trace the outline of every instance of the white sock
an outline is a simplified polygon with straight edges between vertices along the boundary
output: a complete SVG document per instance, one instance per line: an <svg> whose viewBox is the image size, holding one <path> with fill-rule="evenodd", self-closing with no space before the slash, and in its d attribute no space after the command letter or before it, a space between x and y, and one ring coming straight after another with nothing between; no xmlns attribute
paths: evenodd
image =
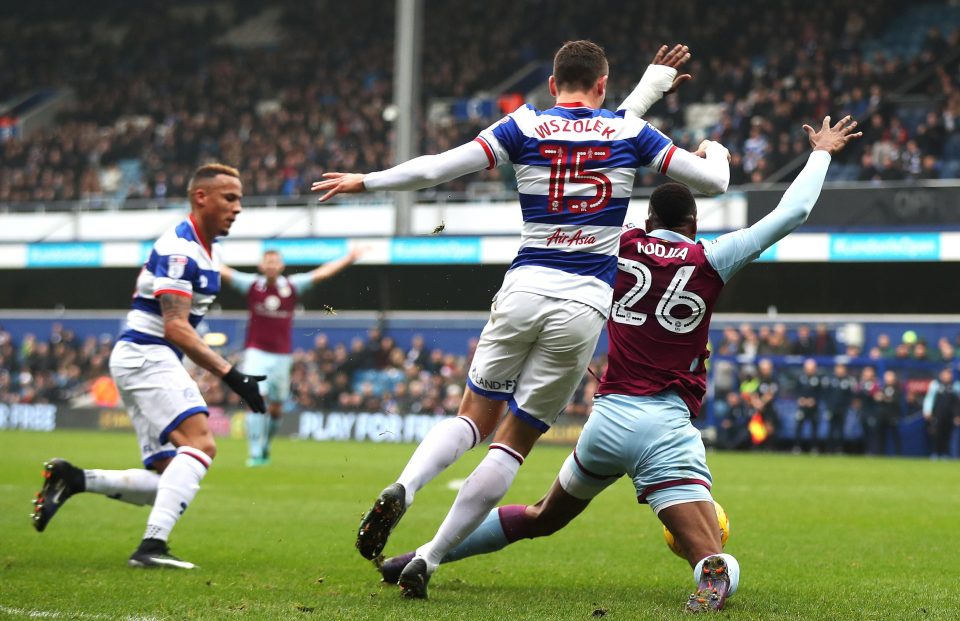
<svg viewBox="0 0 960 621"><path fill-rule="evenodd" d="M154 507L149 516L144 538L167 540L172 529L198 491L200 482L206 474L212 459L200 450L186 446L182 446L177 449L177 454L160 476Z"/></svg>
<svg viewBox="0 0 960 621"><path fill-rule="evenodd" d="M416 449L397 481L404 486L406 493L406 506L409 507L412 503L416 492L454 462L465 452L477 444L480 438L475 424L466 417L459 416L445 419L433 427Z"/></svg>
<svg viewBox="0 0 960 621"><path fill-rule="evenodd" d="M732 555L724 553L720 555L725 561L727 565L728 574L730 582L727 594L729 596L733 595L736 591L738 587L740 574L740 567L738 562ZM700 560L694 569L693 574L695 583L699 583L704 562L709 556Z"/></svg>
<svg viewBox="0 0 960 621"><path fill-rule="evenodd" d="M86 491L105 495L114 499L140 506L153 504L156 497L160 475L155 472L143 469L115 470L106 470L93 469L84 471Z"/></svg>
<svg viewBox="0 0 960 621"><path fill-rule="evenodd" d="M512 449L500 444L492 444L487 455L465 481L450 511L432 541L417 550L417 556L424 558L427 564L428 572L432 573L447 553L459 544L478 527L507 492L523 461L522 456Z"/></svg>

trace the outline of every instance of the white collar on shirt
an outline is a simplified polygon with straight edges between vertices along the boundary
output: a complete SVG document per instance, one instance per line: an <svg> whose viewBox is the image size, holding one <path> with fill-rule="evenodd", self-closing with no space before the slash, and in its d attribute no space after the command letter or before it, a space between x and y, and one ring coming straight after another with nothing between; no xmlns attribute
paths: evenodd
<svg viewBox="0 0 960 621"><path fill-rule="evenodd" d="M693 240L685 236L674 231L663 229L657 229L647 233L648 236L653 237L667 241L695 243Z"/></svg>

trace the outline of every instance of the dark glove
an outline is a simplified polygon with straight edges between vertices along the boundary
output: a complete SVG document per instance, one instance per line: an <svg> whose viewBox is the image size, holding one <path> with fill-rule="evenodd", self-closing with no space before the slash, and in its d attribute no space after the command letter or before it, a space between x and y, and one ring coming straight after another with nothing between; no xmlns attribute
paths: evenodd
<svg viewBox="0 0 960 621"><path fill-rule="evenodd" d="M264 400L259 390L258 382L266 380L266 376L260 375L246 375L238 371L234 365L223 377L224 382L249 405L250 409L258 413L266 413L266 406Z"/></svg>

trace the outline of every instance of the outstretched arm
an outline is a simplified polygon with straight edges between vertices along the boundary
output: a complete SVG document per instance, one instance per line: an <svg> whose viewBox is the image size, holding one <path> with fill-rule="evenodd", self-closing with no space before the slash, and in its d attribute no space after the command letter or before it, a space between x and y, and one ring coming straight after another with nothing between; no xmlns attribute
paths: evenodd
<svg viewBox="0 0 960 621"><path fill-rule="evenodd" d="M231 287L242 294L246 294L256 281L257 275L238 271L226 265L221 265L220 270L220 274L222 283Z"/></svg>
<svg viewBox="0 0 960 621"><path fill-rule="evenodd" d="M661 166L662 173L674 180L682 183L708 196L719 195L728 189L730 174L729 164L730 156L728 150L718 142L705 140L700 145L697 151L693 153L672 145L664 158L665 162Z"/></svg>
<svg viewBox="0 0 960 621"><path fill-rule="evenodd" d="M687 45L677 44L672 49L665 45L661 46L652 62L645 71L639 83L618 108L618 111L624 110L625 116L641 117L665 94L674 92L684 82L693 78L690 74L684 74L678 75L678 71L691 57Z"/></svg>
<svg viewBox="0 0 960 621"><path fill-rule="evenodd" d="M226 265L220 265L220 271L221 281L227 285L232 285L232 277L234 273L233 269Z"/></svg>
<svg viewBox="0 0 960 621"><path fill-rule="evenodd" d="M862 132L852 133L857 124L848 115L831 128L829 115L824 120L820 130L816 131L807 125L802 126L808 135L813 150L805 167L784 194L780 202L772 212L750 227L720 237L712 244L707 246L708 259L725 281L747 264L759 257L761 253L805 222L818 198L833 154L839 152L852 140L862 136Z"/></svg>
<svg viewBox="0 0 960 621"><path fill-rule="evenodd" d="M729 183L729 152L721 144L711 141L703 141L695 154L672 145L659 159L658 171L708 196L725 192ZM665 45L661 46L652 62L648 67L637 86L618 108L627 117L640 117L665 94L674 92L684 82L693 78L690 74L678 74L679 70L690 60L691 56L687 45L677 44L672 49Z"/></svg>
<svg viewBox="0 0 960 621"><path fill-rule="evenodd" d="M488 166L489 160L482 146L476 140L439 154L418 157L383 171L364 174L333 172L323 173L324 181L314 182L310 189L315 192L325 192L318 201L325 202L337 194L384 190L418 190L438 185L464 175L482 170Z"/></svg>
<svg viewBox="0 0 960 621"><path fill-rule="evenodd" d="M316 268L308 273L311 284L315 284L323 280L330 278L348 267L358 260L363 254L365 250L361 248L352 248L349 253L342 258L330 261Z"/></svg>

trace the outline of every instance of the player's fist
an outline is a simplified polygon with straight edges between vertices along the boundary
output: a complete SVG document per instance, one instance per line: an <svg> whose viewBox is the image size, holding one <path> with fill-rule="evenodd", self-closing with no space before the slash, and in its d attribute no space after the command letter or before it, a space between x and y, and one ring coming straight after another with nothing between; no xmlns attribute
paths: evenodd
<svg viewBox="0 0 960 621"><path fill-rule="evenodd" d="M248 375L241 373L233 366L223 377L224 382L247 403L251 410L258 413L266 413L266 406L263 397L260 392L258 382L266 380L266 376L258 375Z"/></svg>

